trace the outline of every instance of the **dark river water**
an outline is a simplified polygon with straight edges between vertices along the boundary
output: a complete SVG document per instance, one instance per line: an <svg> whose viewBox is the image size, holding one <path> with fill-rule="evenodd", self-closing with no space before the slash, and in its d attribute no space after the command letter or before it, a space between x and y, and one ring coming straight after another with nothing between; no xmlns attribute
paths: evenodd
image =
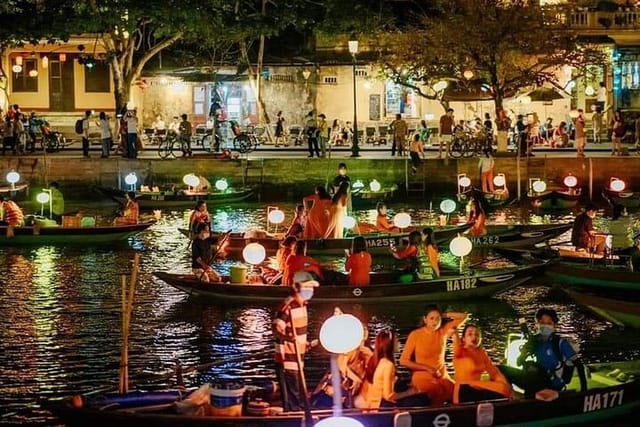
<svg viewBox="0 0 640 427"><path fill-rule="evenodd" d="M215 304L190 297L154 278L152 272L158 270L187 271L191 267L187 241L176 229L184 223L184 212L165 212L159 223L125 243L111 247L66 247L0 248L0 424L31 423L54 424L56 420L37 403L41 399L55 398L102 388L109 389L117 386L121 339L121 275L129 273L134 251L142 256L131 325L129 359L131 385L142 387L172 383L175 379L153 374L170 371L178 359L186 367L219 361L235 356L247 356L233 362L219 364L205 371L185 377L189 386L215 378L241 378L249 382L262 378L272 378L271 347L271 314L275 304ZM561 332L579 343L585 358L588 362L638 359L640 355L640 334L631 330L623 330L584 311L539 278L527 285L490 299L449 303L444 309L469 312L473 320L481 326L485 346L496 362L503 356L507 334L518 330L517 319L525 316L533 327L533 315L540 306L554 307L561 316ZM381 328L389 327L399 332L403 343L410 330L417 326L425 306L433 300L409 304L341 306L342 310L354 314L367 323L372 336ZM217 230L244 230L257 225L264 226L266 213L264 206L248 205L240 207L221 208L213 212ZM309 355L306 368L309 385L313 386L329 366L329 357L323 350L315 349ZM311 335L316 336L322 321L332 314L334 307L315 304L312 299L310 307ZM505 212L507 222L517 220L520 212L516 209ZM358 214L360 220L373 220L375 211L365 211ZM413 210L413 218L430 219L426 210ZM95 207L96 212L107 214L107 209ZM229 267L230 262L220 264L221 271Z"/></svg>

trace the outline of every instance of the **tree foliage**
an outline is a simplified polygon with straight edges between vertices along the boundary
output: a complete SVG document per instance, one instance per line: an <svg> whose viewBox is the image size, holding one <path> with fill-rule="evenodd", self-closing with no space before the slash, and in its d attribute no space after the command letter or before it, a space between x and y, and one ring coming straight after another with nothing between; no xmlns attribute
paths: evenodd
<svg viewBox="0 0 640 427"><path fill-rule="evenodd" d="M382 61L388 75L400 83L408 85L429 84L444 78L463 79L464 70L470 70L489 85L491 94L495 101L496 115L501 108L504 97L525 87L547 83L557 84L558 69L567 65L574 67L579 73L584 72L589 64L599 64L605 62L605 55L600 49L580 43L576 35L567 27L557 15L529 0L440 0L434 12L422 15L415 26L387 37L385 43L394 48ZM434 96L434 92L430 91L424 96Z"/></svg>

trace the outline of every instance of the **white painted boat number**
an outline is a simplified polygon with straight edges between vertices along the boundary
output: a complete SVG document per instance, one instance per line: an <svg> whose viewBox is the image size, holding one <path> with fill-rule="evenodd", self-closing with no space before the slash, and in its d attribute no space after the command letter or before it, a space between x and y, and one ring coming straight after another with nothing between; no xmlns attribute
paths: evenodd
<svg viewBox="0 0 640 427"><path fill-rule="evenodd" d="M358 297L362 295L363 292L362 291L360 288L354 288L352 292L354 296Z"/></svg>
<svg viewBox="0 0 640 427"><path fill-rule="evenodd" d="M432 424L433 424L434 427L448 427L451 423L450 417L445 413L436 416Z"/></svg>
<svg viewBox="0 0 640 427"><path fill-rule="evenodd" d="M612 391L586 395L584 399L584 403L583 412L590 412L622 405L623 401L623 394L624 390L614 390Z"/></svg>
<svg viewBox="0 0 640 427"><path fill-rule="evenodd" d="M389 247L392 243L396 244L396 239L394 238L373 238L365 240L367 241L367 246L371 248L372 247Z"/></svg>
<svg viewBox="0 0 640 427"><path fill-rule="evenodd" d="M499 243L500 239L500 237L496 235L489 235L485 236L471 237L471 240L474 245L491 245Z"/></svg>
<svg viewBox="0 0 640 427"><path fill-rule="evenodd" d="M476 278L466 278L462 279L447 280L446 284L446 288L447 292L451 292L476 288L476 284L477 280Z"/></svg>

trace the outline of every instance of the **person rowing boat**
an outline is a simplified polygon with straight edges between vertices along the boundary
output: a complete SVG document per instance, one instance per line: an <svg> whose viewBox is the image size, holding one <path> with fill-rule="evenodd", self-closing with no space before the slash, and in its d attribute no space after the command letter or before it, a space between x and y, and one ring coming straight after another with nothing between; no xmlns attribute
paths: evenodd
<svg viewBox="0 0 640 427"><path fill-rule="evenodd" d="M208 225L204 223L199 223L196 228L196 235L191 247L192 251L192 273L200 280L206 282L221 282L221 275L214 270L210 264L214 257L212 246L218 244L218 239L215 237L211 237Z"/></svg>

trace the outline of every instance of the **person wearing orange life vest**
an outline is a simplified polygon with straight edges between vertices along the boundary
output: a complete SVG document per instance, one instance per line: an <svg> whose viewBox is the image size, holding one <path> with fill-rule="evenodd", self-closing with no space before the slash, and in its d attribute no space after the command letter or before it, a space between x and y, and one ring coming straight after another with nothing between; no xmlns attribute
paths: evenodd
<svg viewBox="0 0 640 427"><path fill-rule="evenodd" d="M130 225L138 223L139 213L139 207L137 202L135 198L135 192L131 191L126 194L126 202L122 212L122 215L116 218L115 221L116 225Z"/></svg>
<svg viewBox="0 0 640 427"><path fill-rule="evenodd" d="M24 217L23 213L21 209L14 201L6 199L0 195L0 223L11 226L22 226L24 223Z"/></svg>

